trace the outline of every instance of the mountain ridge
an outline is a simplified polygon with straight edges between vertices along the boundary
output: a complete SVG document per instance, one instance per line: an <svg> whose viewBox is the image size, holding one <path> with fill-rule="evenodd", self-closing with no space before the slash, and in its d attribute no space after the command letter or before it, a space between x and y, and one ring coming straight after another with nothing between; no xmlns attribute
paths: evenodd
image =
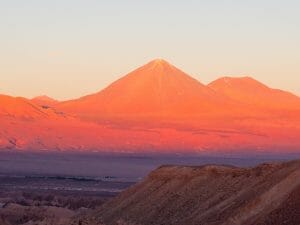
<svg viewBox="0 0 300 225"><path fill-rule="evenodd" d="M289 92L278 89L271 88L264 84L252 78L252 77L247 76L245 77L222 77L208 84L208 87L212 88L217 92L230 98L236 101L244 103L261 107L263 106L271 108L282 108L284 109L289 108L293 108L300 109L300 97L297 96Z"/></svg>
<svg viewBox="0 0 300 225"><path fill-rule="evenodd" d="M243 168L228 166L205 165L201 166L162 166L153 171L142 181L126 190L94 212L79 217L73 222L80 220L90 225L98 224L113 225L122 224L139 225L161 224L178 225L186 224L195 225L201 224L214 225L280 225L284 224L297 225L300 219L299 211L300 207L300 160L281 163L266 163L250 168Z"/></svg>
<svg viewBox="0 0 300 225"><path fill-rule="evenodd" d="M52 107L59 103L59 101L50 97L46 95L40 95L42 96L37 96L29 100L36 104L40 106L48 107Z"/></svg>
<svg viewBox="0 0 300 225"><path fill-rule="evenodd" d="M239 78L232 78L228 77L219 79L206 86L174 66L163 60L154 60L126 75L99 92L74 100L56 103L55 105L37 104L25 98L15 98L10 96L0 97L0 149L45 150L109 151L142 152L206 152L215 153L219 151L234 152L243 151L290 152L299 152L300 144L300 101L298 97L289 93L270 88L249 77ZM228 92L228 81L231 87Z"/></svg>
<svg viewBox="0 0 300 225"><path fill-rule="evenodd" d="M227 99L218 94L210 88L193 78L174 66L163 60L154 60L140 67L114 82L104 89L94 94L85 96L81 98L61 103L60 109L73 113L74 112L80 114L80 109L84 112L89 111L95 111L95 114L124 115L134 114L136 116L151 114L158 116L174 114L194 114L212 110L217 111L221 109L216 109L217 104L221 104L225 107ZM88 110L89 105L94 105Z"/></svg>

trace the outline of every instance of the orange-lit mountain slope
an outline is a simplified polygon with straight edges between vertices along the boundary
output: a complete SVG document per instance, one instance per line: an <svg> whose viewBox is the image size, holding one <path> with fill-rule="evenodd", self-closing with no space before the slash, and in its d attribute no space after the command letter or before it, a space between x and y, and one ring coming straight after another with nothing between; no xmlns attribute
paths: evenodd
<svg viewBox="0 0 300 225"><path fill-rule="evenodd" d="M16 98L0 94L0 149L43 150L119 151L134 152L156 151L185 152L190 151L195 152L242 151L270 151L299 152L300 146L300 110L298 97L286 92L272 89L250 78L223 78L205 86L170 64L163 60L154 60L127 75L100 92L74 100L63 102L50 107L44 107L24 98Z"/></svg>
<svg viewBox="0 0 300 225"><path fill-rule="evenodd" d="M300 98L288 92L276 89L272 89L250 77L232 78L234 77L223 77L209 84L208 86L217 92L230 98L241 103L253 106L259 108L275 109L298 110L300 109Z"/></svg>
<svg viewBox="0 0 300 225"><path fill-rule="evenodd" d="M193 116L203 114L219 113L227 109L229 104L227 99L220 95L210 88L202 84L188 75L167 62L163 60L154 60L123 77L112 84L105 89L95 94L89 95L82 98L61 103L57 107L64 111L74 113L80 116L95 118L106 116L111 117L145 117L149 116L160 117L180 117Z"/></svg>
<svg viewBox="0 0 300 225"><path fill-rule="evenodd" d="M226 127L222 125L204 125L198 128L177 126L167 127L150 127L132 124L121 125L113 124L98 124L90 122L86 122L71 118L57 119L22 119L0 116L0 149L48 151L56 150L65 151L88 151L111 152L136 152L140 153L151 152L171 152L175 153L180 152L199 152L210 154L226 152L237 153L248 152L255 153L263 151L266 152L299 152L300 142L299 134L300 130L299 124L293 126L277 123L266 126L264 124L258 125L252 121L247 121L238 125L234 124L230 127Z"/></svg>
<svg viewBox="0 0 300 225"><path fill-rule="evenodd" d="M59 101L56 100L47 96L48 95L41 95L43 96L38 96L30 100L37 105L45 107L51 107L56 105Z"/></svg>
<svg viewBox="0 0 300 225"><path fill-rule="evenodd" d="M24 118L31 119L40 119L42 118L47 119L51 117L55 118L60 116L52 110L48 110L41 107L35 104L29 100L21 97L13 97L6 95L0 95L0 117Z"/></svg>

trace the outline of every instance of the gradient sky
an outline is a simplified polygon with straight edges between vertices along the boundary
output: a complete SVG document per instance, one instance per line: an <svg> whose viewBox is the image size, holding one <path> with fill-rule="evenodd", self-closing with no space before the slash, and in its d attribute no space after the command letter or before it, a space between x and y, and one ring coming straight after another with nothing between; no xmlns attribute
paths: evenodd
<svg viewBox="0 0 300 225"><path fill-rule="evenodd" d="M240 76L249 75L273 87L288 90L300 96L300 1L294 0L150 0L0 0L0 92L16 96L32 97L37 95L46 94L58 99L74 98L97 91L123 75L155 58L163 58L185 71L202 82L207 83L221 76Z"/></svg>

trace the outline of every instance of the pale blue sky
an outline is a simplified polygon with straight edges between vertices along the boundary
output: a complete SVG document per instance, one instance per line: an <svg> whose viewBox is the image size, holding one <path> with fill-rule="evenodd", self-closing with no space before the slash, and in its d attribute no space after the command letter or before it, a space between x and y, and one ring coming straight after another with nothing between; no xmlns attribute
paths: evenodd
<svg viewBox="0 0 300 225"><path fill-rule="evenodd" d="M288 90L300 95L300 1L292 0L153 0L7 0L0 0L0 93L29 97L44 94L60 99L73 98L98 91L116 79L139 66L155 58L164 58L202 82L207 83L221 76L251 76L273 87Z"/></svg>

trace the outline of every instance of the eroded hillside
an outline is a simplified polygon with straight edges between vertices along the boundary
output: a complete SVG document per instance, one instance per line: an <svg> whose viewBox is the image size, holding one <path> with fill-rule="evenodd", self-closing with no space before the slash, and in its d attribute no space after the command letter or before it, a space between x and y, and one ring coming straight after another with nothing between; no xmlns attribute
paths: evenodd
<svg viewBox="0 0 300 225"><path fill-rule="evenodd" d="M154 171L142 182L134 186L106 204L99 211L76 220L74 224L102 224L110 225L119 224L142 225L166 224L171 225L197 225L201 224L210 225L258 225L280 225L284 224L295 225L300 224L300 160L287 163L264 164L254 168L238 168L227 166L216 166L212 165L197 167L173 166L163 166Z"/></svg>

